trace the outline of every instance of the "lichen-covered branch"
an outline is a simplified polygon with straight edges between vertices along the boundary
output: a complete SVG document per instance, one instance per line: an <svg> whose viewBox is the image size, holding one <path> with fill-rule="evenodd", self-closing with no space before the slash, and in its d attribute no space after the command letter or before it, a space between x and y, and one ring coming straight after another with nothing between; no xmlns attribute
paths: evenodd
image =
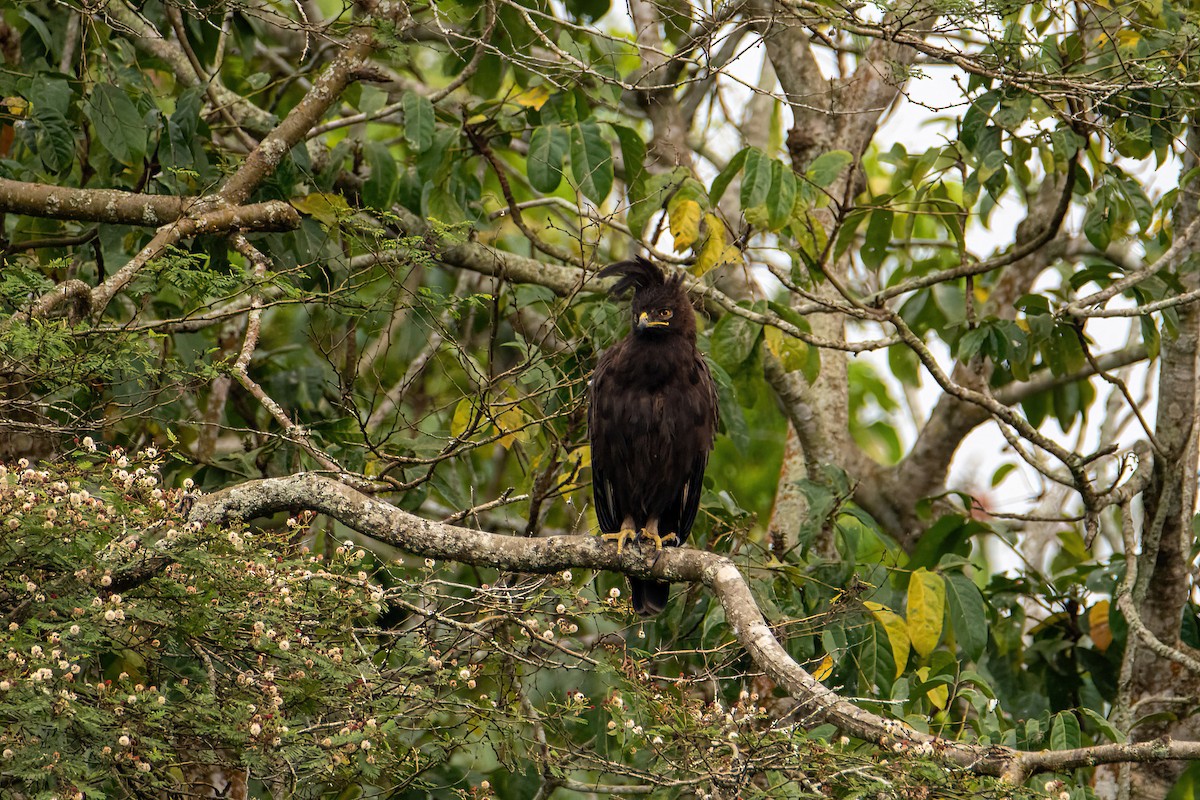
<svg viewBox="0 0 1200 800"><path fill-rule="evenodd" d="M820 683L786 652L762 614L748 583L734 562L719 554L683 548L646 553L635 547L621 552L594 536L517 537L458 527L421 518L320 475L305 473L286 477L247 482L197 499L190 520L205 525L251 520L281 512L314 511L328 515L360 533L415 555L511 571L545 574L577 568L618 571L628 575L703 584L713 592L723 608L730 631L758 667L792 694L798 705L796 716L809 726L831 723L846 733L893 750L915 750L978 773L1000 776L1018 783L1031 774L1113 762L1200 758L1200 742L1154 742L1144 746L1110 745L1067 751L1020 752L1004 747L965 744L932 736L860 708Z"/></svg>
<svg viewBox="0 0 1200 800"><path fill-rule="evenodd" d="M109 189L81 189L42 183L32 183L0 178L0 212L53 219L97 222L156 227L178 219L197 198L145 194Z"/></svg>

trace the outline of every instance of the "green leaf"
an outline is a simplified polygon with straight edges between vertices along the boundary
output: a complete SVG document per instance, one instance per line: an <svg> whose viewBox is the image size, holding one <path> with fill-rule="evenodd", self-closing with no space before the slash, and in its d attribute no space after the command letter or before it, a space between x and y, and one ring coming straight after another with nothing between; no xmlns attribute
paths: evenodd
<svg viewBox="0 0 1200 800"><path fill-rule="evenodd" d="M929 567L938 563L944 555L951 553L964 554L969 552L969 538L976 533L986 532L988 528L977 521L968 519L959 514L947 514L939 518L921 535L908 563L909 568Z"/></svg>
<svg viewBox="0 0 1200 800"><path fill-rule="evenodd" d="M1079 722L1073 711L1064 711L1056 714L1053 719L1050 736L1050 750L1067 750L1081 747L1081 734Z"/></svg>
<svg viewBox="0 0 1200 800"><path fill-rule="evenodd" d="M1077 709L1082 715L1092 721L1097 727L1110 741L1118 743L1126 741L1126 736L1113 726L1106 718L1087 706L1081 705Z"/></svg>
<svg viewBox="0 0 1200 800"><path fill-rule="evenodd" d="M981 592L971 579L958 572L952 572L946 575L946 596L952 625L957 643L970 660L978 662L984 653L988 637L988 626L985 603Z"/></svg>
<svg viewBox="0 0 1200 800"><path fill-rule="evenodd" d="M751 357L762 330L762 326L735 314L730 313L722 317L715 326L710 339L713 358L730 372L734 372Z"/></svg>
<svg viewBox="0 0 1200 800"><path fill-rule="evenodd" d="M749 428L736 393L732 378L721 365L710 360L709 365L716 386L719 406L722 410L720 417L720 424L732 441L739 452L747 453L750 445Z"/></svg>
<svg viewBox="0 0 1200 800"><path fill-rule="evenodd" d="M890 247L894 214L891 210L882 208L872 211L865 235L865 242L860 254L865 265L871 269L878 269L889 252Z"/></svg>
<svg viewBox="0 0 1200 800"><path fill-rule="evenodd" d="M914 650L923 658L927 658L933 652L941 638L945 614L946 588L944 578L921 567L913 573L910 580L907 598L907 622L909 637Z"/></svg>
<svg viewBox="0 0 1200 800"><path fill-rule="evenodd" d="M570 133L570 150L572 173L579 191L594 203L599 204L603 202L611 189L614 177L611 147L603 137L597 123L587 120L571 126Z"/></svg>
<svg viewBox="0 0 1200 800"><path fill-rule="evenodd" d="M735 154L714 180L709 191L710 203L715 207L719 202L733 179L744 166L749 148L745 148Z"/></svg>
<svg viewBox="0 0 1200 800"><path fill-rule="evenodd" d="M405 126L404 137L414 152L419 153L424 152L432 145L434 138L435 111L430 99L407 90L401 98Z"/></svg>
<svg viewBox="0 0 1200 800"><path fill-rule="evenodd" d="M993 116L993 121L998 125L1011 131L1015 131L1028 117L1032 106L1033 96L1027 93L1021 92L1014 97L1003 98L999 107Z"/></svg>
<svg viewBox="0 0 1200 800"><path fill-rule="evenodd" d="M363 149L364 157L371 173L363 185L363 201L372 208L383 209L390 208L395 195L399 172L395 160L387 146L380 142L368 142Z"/></svg>
<svg viewBox="0 0 1200 800"><path fill-rule="evenodd" d="M896 641L891 638L888 630L877 618L874 624L865 628L862 642L857 647L858 663L863 677L868 685L874 684L886 690L899 675L902 670L896 663L897 656ZM907 657L907 641L905 641L904 654Z"/></svg>
<svg viewBox="0 0 1200 800"><path fill-rule="evenodd" d="M771 160L759 148L749 147L746 153L740 197L742 212L764 203L771 186Z"/></svg>
<svg viewBox="0 0 1200 800"><path fill-rule="evenodd" d="M527 160L527 176L533 188L542 193L553 193L560 185L563 175L563 162L569 147L568 135L560 125L545 125L534 129L530 138Z"/></svg>
<svg viewBox="0 0 1200 800"><path fill-rule="evenodd" d="M649 176L644 183L644 193L642 197L631 196L629 208L626 214L626 221L633 235L640 239L650 218L662 208L666 200L688 177L687 171L682 168L677 168L671 172L659 173Z"/></svg>
<svg viewBox="0 0 1200 800"><path fill-rule="evenodd" d="M794 174L790 167L778 160L771 160L771 186L767 196L766 203L768 213L769 227L773 231L778 230L788 223L791 219L796 193L796 183Z"/></svg>
<svg viewBox="0 0 1200 800"><path fill-rule="evenodd" d="M805 175L813 184L825 189L834 183L844 168L853 161L853 157L849 152L842 150L834 150L818 156L810 165Z"/></svg>
<svg viewBox="0 0 1200 800"><path fill-rule="evenodd" d="M887 350L889 367L893 375L906 385L917 387L921 386L920 360L908 345L894 345Z"/></svg>
<svg viewBox="0 0 1200 800"><path fill-rule="evenodd" d="M1089 242L1099 250L1104 251L1111 242L1113 234L1113 223L1115 211L1108 202L1108 192L1101 188L1096 194L1095 199L1085 215L1083 223L1083 230Z"/></svg>
<svg viewBox="0 0 1200 800"><path fill-rule="evenodd" d="M94 88L86 103L86 112L96 129L98 142L119 161L128 165L140 164L145 157L147 145L147 132L144 120L131 99L123 90L110 83L99 83Z"/></svg>
<svg viewBox="0 0 1200 800"><path fill-rule="evenodd" d="M74 133L67 119L56 109L48 107L37 110L34 119L37 128L36 139L38 156L47 170L54 175L60 173L72 164L75 154L75 144Z"/></svg>
<svg viewBox="0 0 1200 800"><path fill-rule="evenodd" d="M995 470L991 478L990 483L992 488L998 487L1004 480L1016 467L1015 463L1009 462L1002 465Z"/></svg>
<svg viewBox="0 0 1200 800"><path fill-rule="evenodd" d="M1148 315L1144 315L1139 317L1140 326L1143 342L1146 348L1148 358L1153 359L1157 357L1160 351L1161 341L1158 329L1152 316Z"/></svg>
<svg viewBox="0 0 1200 800"><path fill-rule="evenodd" d="M614 124L610 126L616 135L620 144L625 176L624 180L631 197L643 197L645 190L645 183L647 175L645 167L646 146L640 135L634 129L624 126Z"/></svg>
<svg viewBox="0 0 1200 800"><path fill-rule="evenodd" d="M1080 396L1078 383L1071 383L1054 389L1052 396L1054 414L1060 426L1064 432L1069 431L1073 426L1075 417L1080 412Z"/></svg>

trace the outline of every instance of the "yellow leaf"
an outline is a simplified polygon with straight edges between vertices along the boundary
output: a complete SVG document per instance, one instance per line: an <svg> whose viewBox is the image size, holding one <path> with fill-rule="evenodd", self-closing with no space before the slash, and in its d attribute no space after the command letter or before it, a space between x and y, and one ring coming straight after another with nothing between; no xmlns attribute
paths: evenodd
<svg viewBox="0 0 1200 800"><path fill-rule="evenodd" d="M973 296L976 303L983 304L987 302L989 296L989 292L987 288L983 286L975 285L973 292Z"/></svg>
<svg viewBox="0 0 1200 800"><path fill-rule="evenodd" d="M772 326L765 326L764 331L766 345L769 352L781 361L786 371L791 372L802 370L807 364L810 355L807 343L795 338Z"/></svg>
<svg viewBox="0 0 1200 800"><path fill-rule="evenodd" d="M815 679L819 681L825 680L831 675L833 668L833 661L830 655L826 654L820 664L812 674Z"/></svg>
<svg viewBox="0 0 1200 800"><path fill-rule="evenodd" d="M723 256L728 248L725 239L726 228L720 218L708 212L704 217L707 234L704 244L695 263L690 270L695 276L699 277L721 264Z"/></svg>
<svg viewBox="0 0 1200 800"><path fill-rule="evenodd" d="M336 225L339 219L348 216L352 213L344 197L334 193L312 193L291 200L291 205L299 211L313 217L326 226Z"/></svg>
<svg viewBox="0 0 1200 800"><path fill-rule="evenodd" d="M902 673L907 662L910 649L910 640L905 620L893 611L878 603L868 601L863 604L870 610L875 618L884 628L887 633L896 666L895 677L899 677Z"/></svg>
<svg viewBox="0 0 1200 800"><path fill-rule="evenodd" d="M1141 38L1140 34L1135 30L1128 28L1122 28L1117 33L1118 46L1125 49L1132 49L1140 42Z"/></svg>
<svg viewBox="0 0 1200 800"><path fill-rule="evenodd" d="M945 708L948 702L949 696L949 687L944 684L940 684L927 690L926 695L933 705L939 708ZM929 667L922 667L916 671L916 676L922 681L927 680L929 675Z"/></svg>
<svg viewBox="0 0 1200 800"><path fill-rule="evenodd" d="M527 442L532 438L533 433L529 423L529 419L519 407L513 406L498 415L495 420L503 435L497 442L506 449L510 448L514 441Z"/></svg>
<svg viewBox="0 0 1200 800"><path fill-rule="evenodd" d="M534 86L512 97L511 101L522 107L532 108L538 110L543 106L550 97L550 93L545 86Z"/></svg>
<svg viewBox="0 0 1200 800"><path fill-rule="evenodd" d="M30 107L30 103L24 98L17 96L9 96L0 101L14 117L24 117L28 114Z"/></svg>
<svg viewBox="0 0 1200 800"><path fill-rule="evenodd" d="M1090 608L1088 612L1089 632L1094 644L1099 651L1104 652L1110 647L1113 641L1113 637L1109 622L1110 604L1108 600L1101 600Z"/></svg>
<svg viewBox="0 0 1200 800"><path fill-rule="evenodd" d="M671 233L674 238L674 248L676 252L684 251L694 243L699 235L701 212L700 204L693 200L683 200L669 209L669 220Z"/></svg>
<svg viewBox="0 0 1200 800"><path fill-rule="evenodd" d="M455 437L460 437L468 430L474 418L474 408L472 402L469 398L463 398L458 403L453 414L450 429L451 435Z"/></svg>
<svg viewBox="0 0 1200 800"><path fill-rule="evenodd" d="M937 646L942 634L945 612L945 585L943 577L924 568L920 568L911 575L907 599L907 629L912 646L922 658L927 658Z"/></svg>

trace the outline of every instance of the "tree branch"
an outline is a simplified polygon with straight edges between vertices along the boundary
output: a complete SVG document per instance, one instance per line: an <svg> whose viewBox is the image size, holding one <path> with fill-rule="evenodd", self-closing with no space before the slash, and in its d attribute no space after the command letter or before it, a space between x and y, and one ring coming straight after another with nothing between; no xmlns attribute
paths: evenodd
<svg viewBox="0 0 1200 800"><path fill-rule="evenodd" d="M97 222L156 227L179 218L198 198L142 194L111 189L82 189L18 181L0 178L0 212L53 219Z"/></svg>
<svg viewBox="0 0 1200 800"><path fill-rule="evenodd" d="M857 707L814 679L781 645L761 613L745 578L731 560L719 554L685 548L672 548L656 553L629 547L621 553L595 536L560 536L532 538L495 534L426 520L368 496L333 480L309 472L296 475L248 482L197 499L189 519L202 525L247 521L281 512L316 511L330 516L362 534L415 555L511 571L545 574L578 568L615 571L637 577L700 583L710 588L722 606L731 632L756 665L797 699L796 716L810 726L831 723L844 732L894 751L912 749L972 771L1020 782L1033 773L1136 760L1200 759L1200 742L1160 742L1142 747L1106 745L1069 751L1018 752L1007 747L970 745L935 737Z"/></svg>

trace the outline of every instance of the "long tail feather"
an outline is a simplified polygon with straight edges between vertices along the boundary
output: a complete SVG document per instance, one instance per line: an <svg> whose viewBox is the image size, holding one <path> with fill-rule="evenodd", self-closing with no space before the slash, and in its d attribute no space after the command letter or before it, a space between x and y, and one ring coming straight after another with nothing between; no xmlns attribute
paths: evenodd
<svg viewBox="0 0 1200 800"><path fill-rule="evenodd" d="M642 616L653 616L665 610L669 598L670 586L669 582L652 581L630 578L631 600L635 612Z"/></svg>

